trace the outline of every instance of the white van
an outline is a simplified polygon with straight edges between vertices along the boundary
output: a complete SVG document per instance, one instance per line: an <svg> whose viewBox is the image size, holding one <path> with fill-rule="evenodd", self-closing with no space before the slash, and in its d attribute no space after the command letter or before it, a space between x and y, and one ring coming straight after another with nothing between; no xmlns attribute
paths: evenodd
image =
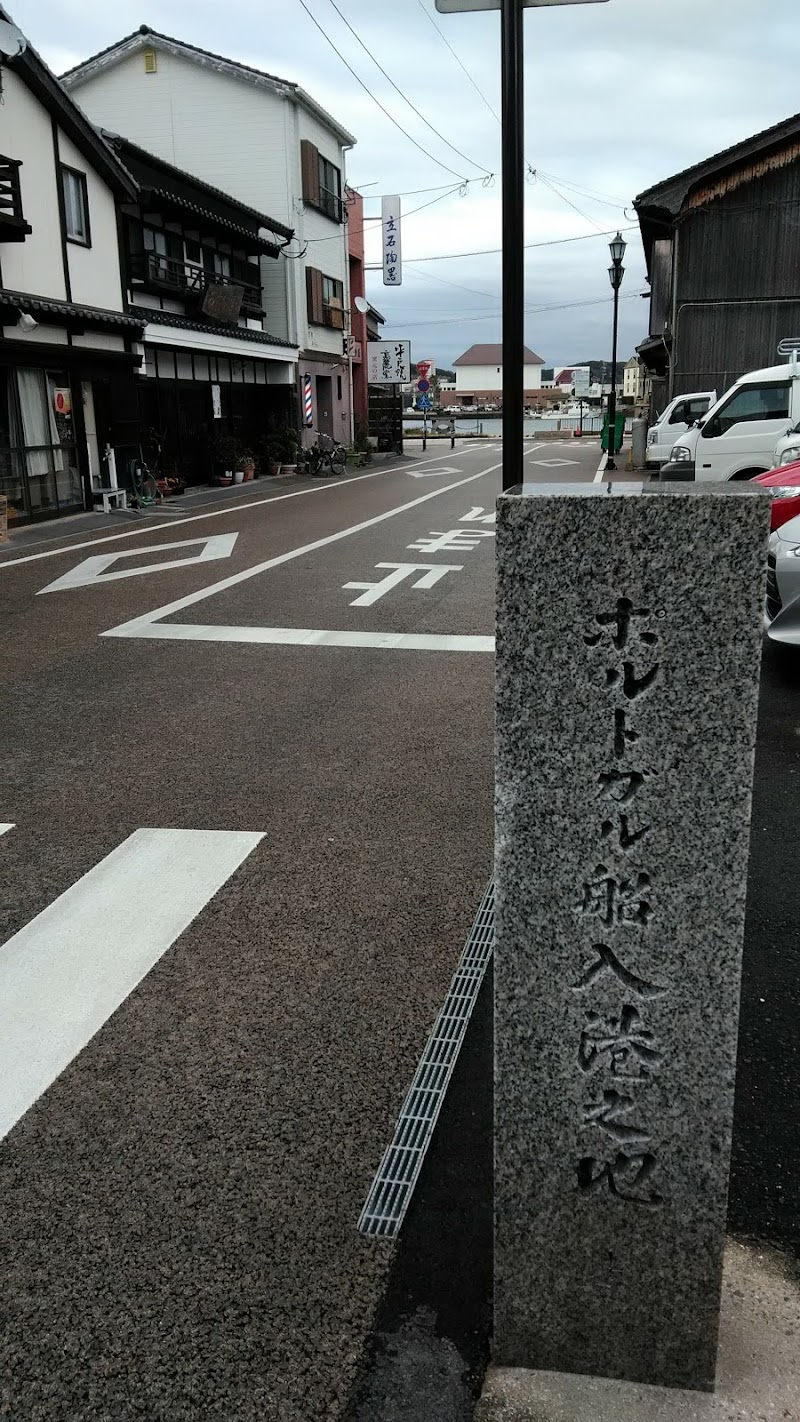
<svg viewBox="0 0 800 1422"><path fill-rule="evenodd" d="M670 454L669 461L661 468L660 477L666 480L746 480L774 468L774 452L777 440L789 432L800 419L800 366L792 363L753 371L743 376L711 407L698 428L691 429L677 441Z"/></svg>
<svg viewBox="0 0 800 1422"><path fill-rule="evenodd" d="M701 419L716 400L716 391L688 393L675 397L665 408L648 431L646 457L646 467L650 469L658 468L668 460L672 449L678 439L690 429L695 422Z"/></svg>

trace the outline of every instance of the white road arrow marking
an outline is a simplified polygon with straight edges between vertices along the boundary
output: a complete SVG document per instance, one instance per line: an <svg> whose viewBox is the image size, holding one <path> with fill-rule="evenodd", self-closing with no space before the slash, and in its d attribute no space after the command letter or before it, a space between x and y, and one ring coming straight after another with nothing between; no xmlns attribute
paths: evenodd
<svg viewBox="0 0 800 1422"><path fill-rule="evenodd" d="M37 595L146 574L223 559L231 556L238 534L234 532L197 539L179 541L130 550L119 550L108 554L95 556L84 560L75 567L39 591ZM166 550L199 548L195 556L178 558L110 572L105 571L122 558L136 558Z"/></svg>
<svg viewBox="0 0 800 1422"><path fill-rule="evenodd" d="M463 565L455 566L381 562L374 567L393 569L382 580L375 582L349 582L343 585L343 589L364 590L361 596L351 602L350 606L370 606L390 592L397 585L419 571L424 575L412 584L413 589L430 589L449 572L463 570Z"/></svg>
<svg viewBox="0 0 800 1422"><path fill-rule="evenodd" d="M264 837L261 833L140 828L8 941L0 952L0 1135L4 1136L85 1046Z"/></svg>
<svg viewBox="0 0 800 1422"><path fill-rule="evenodd" d="M0 835L2 835L14 828L14 822L0 822Z"/></svg>

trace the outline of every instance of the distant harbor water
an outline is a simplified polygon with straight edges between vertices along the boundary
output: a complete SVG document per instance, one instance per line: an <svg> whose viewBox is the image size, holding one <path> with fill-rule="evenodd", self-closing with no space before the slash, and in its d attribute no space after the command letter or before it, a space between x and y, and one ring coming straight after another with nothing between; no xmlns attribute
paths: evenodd
<svg viewBox="0 0 800 1422"><path fill-rule="evenodd" d="M535 438L538 433L560 431L571 435L573 430L580 427L580 416L546 416L536 419L524 419L524 433L526 437ZM455 417L455 432L460 435L477 433L486 436L498 436L502 434L502 418L498 416L483 416L463 418ZM599 433L602 428L602 417L596 415L584 416L582 429L585 434ZM405 431L421 430L423 425L422 419L405 417L404 426ZM443 416L431 416L428 421L428 430L432 431L437 421L448 418ZM630 421L626 419L626 429L630 428Z"/></svg>

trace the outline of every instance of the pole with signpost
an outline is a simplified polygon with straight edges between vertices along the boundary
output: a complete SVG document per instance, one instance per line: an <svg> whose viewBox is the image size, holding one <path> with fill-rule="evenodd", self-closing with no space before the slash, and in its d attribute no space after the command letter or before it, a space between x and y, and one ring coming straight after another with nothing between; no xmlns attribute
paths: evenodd
<svg viewBox="0 0 800 1422"><path fill-rule="evenodd" d="M503 491L515 486L522 481L524 410L524 147L523 8L550 5L592 3L607 3L607 0L435 0L437 10L444 13L501 9L502 183L503 376Z"/></svg>

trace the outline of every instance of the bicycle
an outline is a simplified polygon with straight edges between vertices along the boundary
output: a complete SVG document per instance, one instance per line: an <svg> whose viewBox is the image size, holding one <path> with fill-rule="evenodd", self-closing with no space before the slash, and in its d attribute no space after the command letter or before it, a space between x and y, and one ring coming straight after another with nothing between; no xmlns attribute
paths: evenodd
<svg viewBox="0 0 800 1422"><path fill-rule="evenodd" d="M141 510L161 501L162 494L158 484L157 473L162 447L162 438L154 428L149 431L149 439L155 450L152 470L143 457L141 444L139 448L139 458L128 461L131 490L131 507Z"/></svg>
<svg viewBox="0 0 800 1422"><path fill-rule="evenodd" d="M346 466L347 452L344 446L337 443L332 437L320 434L315 445L307 451L305 459L306 472L313 476L328 474L335 476L343 475Z"/></svg>

